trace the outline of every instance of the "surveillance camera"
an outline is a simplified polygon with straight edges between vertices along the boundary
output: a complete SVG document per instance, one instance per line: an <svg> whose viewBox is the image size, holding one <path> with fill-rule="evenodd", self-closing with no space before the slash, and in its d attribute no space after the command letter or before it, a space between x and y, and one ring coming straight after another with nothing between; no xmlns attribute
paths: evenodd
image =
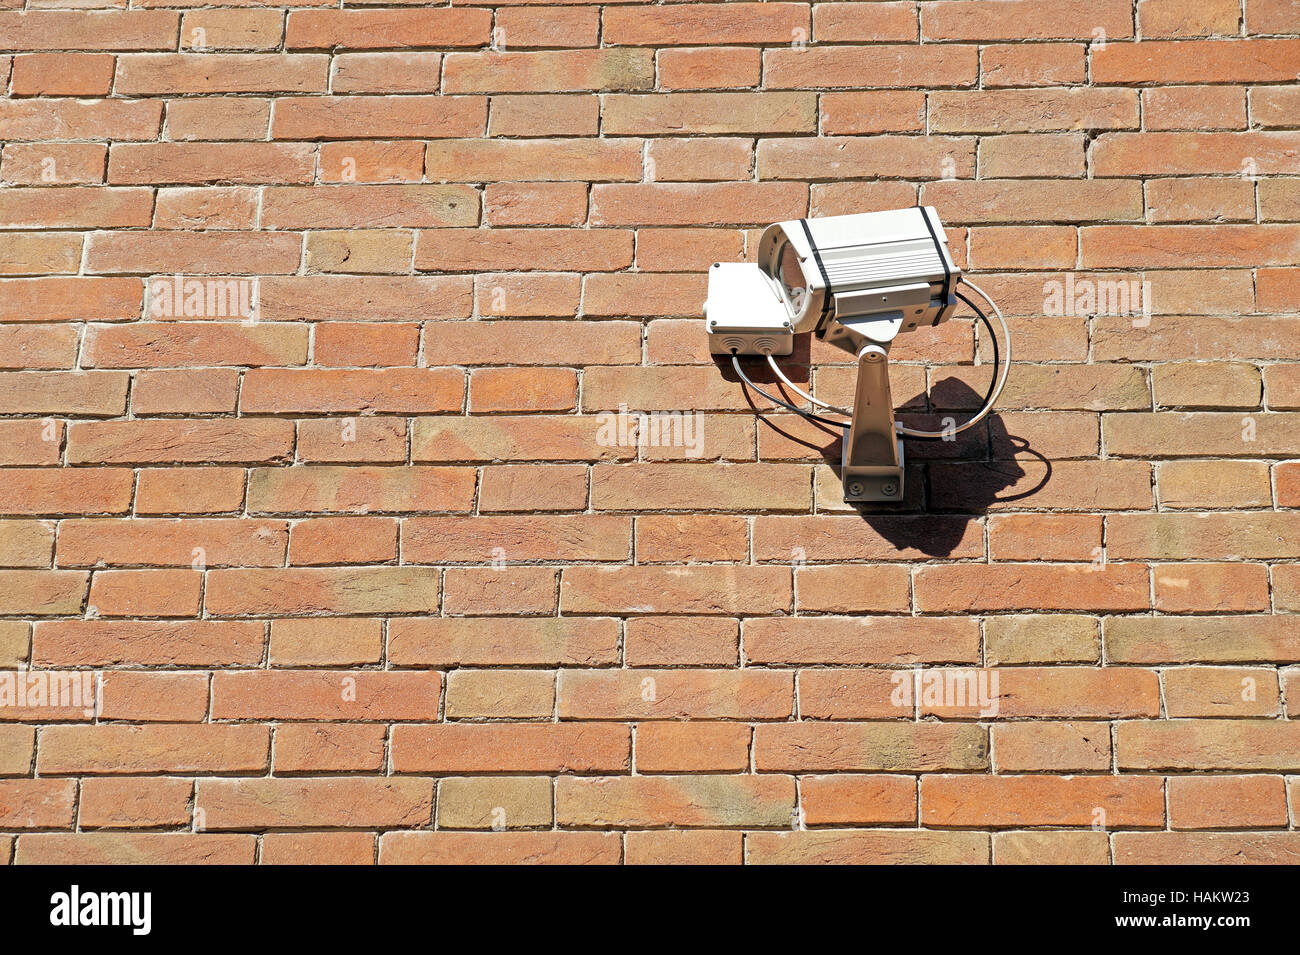
<svg viewBox="0 0 1300 955"><path fill-rule="evenodd" d="M710 270L705 314L713 353L747 355L790 354L792 334L809 331L854 354L868 341L891 340L897 333L942 322L956 310L955 286L962 276L948 251L946 235L932 206L890 211L787 221L769 226L760 237L756 264L720 264Z"/></svg>
<svg viewBox="0 0 1300 955"><path fill-rule="evenodd" d="M777 404L820 423L846 428L841 472L846 501L901 501L903 493L903 444L900 436L950 440L988 415L1004 385L1010 357L1009 332L996 303L962 275L949 254L946 235L933 207L917 207L900 210L788 221L769 226L760 237L756 263L719 263L710 268L705 315L711 352L731 356L736 373L747 386ZM942 323L956 311L958 300L972 308L986 326L993 347L994 373L983 407L966 423L939 433L906 428L894 422L888 375L888 350L897 334ZM802 391L783 374L774 357L792 354L794 333L809 332L857 356L858 374L853 410L836 409ZM741 355L765 355L774 372L795 393L818 407L852 416L847 422L826 418L761 391L746 377L738 361ZM1002 324L1005 351L1001 353L987 316L956 288L961 282L986 301Z"/></svg>

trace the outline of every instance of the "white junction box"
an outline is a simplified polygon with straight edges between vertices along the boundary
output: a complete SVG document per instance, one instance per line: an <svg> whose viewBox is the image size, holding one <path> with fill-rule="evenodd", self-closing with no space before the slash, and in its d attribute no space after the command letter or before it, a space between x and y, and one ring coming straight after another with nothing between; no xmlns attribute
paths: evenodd
<svg viewBox="0 0 1300 955"><path fill-rule="evenodd" d="M704 307L711 354L763 355L786 356L793 352L793 329L791 317L776 287L770 283L753 281L754 266L748 263L716 263L708 270L708 297Z"/></svg>

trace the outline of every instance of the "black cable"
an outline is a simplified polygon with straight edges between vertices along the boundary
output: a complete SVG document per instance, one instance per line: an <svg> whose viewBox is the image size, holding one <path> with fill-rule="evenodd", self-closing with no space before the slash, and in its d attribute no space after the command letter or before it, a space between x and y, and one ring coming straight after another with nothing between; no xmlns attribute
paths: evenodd
<svg viewBox="0 0 1300 955"><path fill-rule="evenodd" d="M993 347L993 371L988 388L980 407L987 405L992 398L995 391L999 375L1000 363L1000 353L996 335L994 333L987 315L975 304L961 292L957 291L954 295L975 312L988 332ZM906 439L934 441L943 439L942 435L930 436L921 436L903 433L902 437Z"/></svg>
<svg viewBox="0 0 1300 955"><path fill-rule="evenodd" d="M770 401L812 421L838 428L846 428L850 423L836 421L798 407L772 395L757 386L741 369L737 352L733 348L732 353L733 366L740 380L753 391ZM1000 352L996 337L986 314L981 309L962 293L958 291L954 295L975 312L988 332L993 347L993 373L981 407L989 403L996 389L1000 364ZM920 436L902 433L901 438L916 440L942 440L943 436Z"/></svg>
<svg viewBox="0 0 1300 955"><path fill-rule="evenodd" d="M839 422L800 408L765 392L750 380L741 369L737 353L733 348L732 352L733 366L741 381L752 390L768 400L810 420L842 429L848 426L850 422Z"/></svg>

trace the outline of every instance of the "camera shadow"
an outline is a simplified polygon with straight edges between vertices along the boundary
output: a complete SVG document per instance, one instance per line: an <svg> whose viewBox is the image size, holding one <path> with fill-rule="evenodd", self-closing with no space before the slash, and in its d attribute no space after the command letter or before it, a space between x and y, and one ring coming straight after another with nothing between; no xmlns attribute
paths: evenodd
<svg viewBox="0 0 1300 955"><path fill-rule="evenodd" d="M933 557L948 557L967 537L971 520L987 513L995 505L1032 497L1047 485L1053 473L1050 460L1030 446L1028 439L1011 433L996 410L977 425L948 439L928 440L904 437L904 499L897 503L844 501L840 476L843 436L833 428L817 426L826 439L812 442L797 438L761 412L763 427L772 428L784 438L818 450L830 468L819 477L817 489L818 513L857 512L873 530L901 551L911 551ZM983 396L957 377L937 382L928 395L924 391L898 404L897 420L914 429L940 432L964 421L983 404Z"/></svg>

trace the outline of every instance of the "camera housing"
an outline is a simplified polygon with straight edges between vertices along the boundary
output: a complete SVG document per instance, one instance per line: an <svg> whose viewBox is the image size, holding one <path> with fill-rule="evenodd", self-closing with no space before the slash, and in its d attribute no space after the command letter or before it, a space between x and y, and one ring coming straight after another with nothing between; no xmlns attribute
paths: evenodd
<svg viewBox="0 0 1300 955"><path fill-rule="evenodd" d="M790 355L793 333L809 332L855 355L868 341L887 342L900 332L938 324L956 311L955 287L962 277L949 252L946 235L933 206L781 222L767 227L759 239L756 262L719 264L710 269L705 315L713 354ZM773 335L780 344L771 348Z"/></svg>
<svg viewBox="0 0 1300 955"><path fill-rule="evenodd" d="M704 309L712 354L776 356L792 354L794 333L808 332L858 357L858 373L851 421L846 428L841 469L845 500L899 502L903 497L903 446L894 420L888 373L888 347L899 333L944 322L956 311L956 286L962 277L949 252L946 235L933 206L781 222L768 227L760 236L755 263L716 264L709 270L708 297Z"/></svg>

